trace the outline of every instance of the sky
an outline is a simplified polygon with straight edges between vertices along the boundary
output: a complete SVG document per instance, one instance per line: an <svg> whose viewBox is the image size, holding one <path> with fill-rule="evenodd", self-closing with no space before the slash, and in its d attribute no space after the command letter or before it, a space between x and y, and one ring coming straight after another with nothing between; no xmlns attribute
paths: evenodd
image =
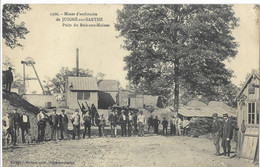
<svg viewBox="0 0 260 167"><path fill-rule="evenodd" d="M62 67L74 68L76 64L76 48L79 48L79 67L92 69L95 75L100 72L105 74L104 79L111 79L118 80L124 88L128 81L125 79L127 72L123 69L125 65L123 58L129 53L121 47L123 44L123 38L118 38L119 32L115 30L114 24L116 24L117 10L122 9L122 5L47 5L31 4L31 10L20 16L18 21L24 21L30 33L26 35L26 40L19 40L24 47L11 49L2 44L2 58L9 57L14 65L17 72L22 75L23 67L20 62L28 57L32 57L36 63L35 67L41 80L47 80L54 77ZM239 22L240 26L233 31L233 35L239 44L238 53L235 59L229 60L226 64L228 68L233 70L236 77L232 78L232 82L237 85L244 81L247 73L254 69L259 68L259 25L256 24L256 12L253 8L253 5L234 5L235 16L240 18ZM95 17L102 18L102 21L64 22L55 20L66 16L64 12L77 13L90 13L96 15ZM73 27L74 23L81 23L94 24L99 23L109 25L109 27ZM36 89L39 93L40 89L39 84L35 81L26 82L29 86L28 92ZM33 77L32 69L26 68L26 73ZM63 26L63 23L67 24L72 23L72 27ZM50 16L57 11L60 16ZM90 17L92 16L80 16L80 18ZM74 16L68 16L71 18Z"/></svg>

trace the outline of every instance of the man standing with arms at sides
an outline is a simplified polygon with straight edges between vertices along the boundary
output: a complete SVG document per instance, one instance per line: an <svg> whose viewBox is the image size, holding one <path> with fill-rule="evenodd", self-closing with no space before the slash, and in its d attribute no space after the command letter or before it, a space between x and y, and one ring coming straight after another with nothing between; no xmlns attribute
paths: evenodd
<svg viewBox="0 0 260 167"><path fill-rule="evenodd" d="M126 138L126 117L124 109L123 111L122 109L121 114L119 118L119 122L121 127L121 133L122 137L125 136Z"/></svg>
<svg viewBox="0 0 260 167"><path fill-rule="evenodd" d="M154 129L154 133L158 135L158 127L160 123L160 119L159 121L158 116L155 116L155 119L153 121Z"/></svg>
<svg viewBox="0 0 260 167"><path fill-rule="evenodd" d="M88 111L82 116L83 120L84 131L83 134L83 139L85 139L85 136L87 132L88 134L88 138L90 138L91 134L91 117L89 111Z"/></svg>
<svg viewBox="0 0 260 167"><path fill-rule="evenodd" d="M167 122L166 117L164 117L162 122L163 130L163 135L167 135L167 134L168 120Z"/></svg>
<svg viewBox="0 0 260 167"><path fill-rule="evenodd" d="M211 116L213 116L213 122L211 127L211 131L212 139L216 149L216 151L215 155L219 156L220 154L220 148L219 141L221 136L222 126L219 120L218 119L218 115L219 114L215 113Z"/></svg>
<svg viewBox="0 0 260 167"><path fill-rule="evenodd" d="M117 124L117 120L116 111L111 110L113 111L112 112L109 116L108 120L110 121L111 127L111 137L116 137L117 133L116 134L117 130L116 128Z"/></svg>
<svg viewBox="0 0 260 167"><path fill-rule="evenodd" d="M38 130L38 142L40 142L44 141L45 131L46 123L45 116L43 112L43 109L40 109L40 112L37 116L38 124L37 122Z"/></svg>
<svg viewBox="0 0 260 167"><path fill-rule="evenodd" d="M131 114L133 114L130 110L128 114L128 120L127 118L128 123L127 121L128 129L128 136L131 136L132 135L133 127L133 115Z"/></svg>
<svg viewBox="0 0 260 167"><path fill-rule="evenodd" d="M79 140L80 138L80 117L78 109L76 109L74 114L71 118L70 120L71 120L73 127L73 135L72 139L75 140L75 136L77 135Z"/></svg>
<svg viewBox="0 0 260 167"><path fill-rule="evenodd" d="M176 124L176 118L173 116L171 120L171 134L176 135L176 127L175 122Z"/></svg>
<svg viewBox="0 0 260 167"><path fill-rule="evenodd" d="M228 157L230 157L230 151L231 147L230 142L232 138L233 134L233 127L229 118L228 119L228 114L223 114L224 122L222 130L222 146L224 151L224 155L225 157L227 153ZM227 151L229 152L226 152Z"/></svg>
<svg viewBox="0 0 260 167"><path fill-rule="evenodd" d="M59 122L60 128L61 140L65 139L64 138L64 132L66 136L66 140L67 139L69 138L68 129L68 118L66 114L65 115L65 111L63 108L61 111L60 120L60 124Z"/></svg>
<svg viewBox="0 0 260 167"><path fill-rule="evenodd" d="M144 136L144 127L146 123L146 118L144 114L143 116L143 112L141 109L140 112L138 113L140 113L137 118L137 120L139 128L138 133L140 134L137 136Z"/></svg>
<svg viewBox="0 0 260 167"><path fill-rule="evenodd" d="M176 124L176 132L177 136L181 136L182 134L181 133L181 129L182 121L179 117L178 115L176 118L175 126Z"/></svg>
<svg viewBox="0 0 260 167"><path fill-rule="evenodd" d="M53 109L53 113L50 117L51 123L50 122L51 128L51 140L54 140L54 136L55 136L55 140L59 139L58 138L57 136L58 136L59 120L59 117L56 113L56 109Z"/></svg>
<svg viewBox="0 0 260 167"><path fill-rule="evenodd" d="M17 136L19 135L20 119L21 120L20 116L17 112L17 108L14 108L13 111L12 118L13 122L12 120L13 124L14 136L13 144L16 145L17 140Z"/></svg>
<svg viewBox="0 0 260 167"><path fill-rule="evenodd" d="M29 116L24 112L23 113L21 116L21 125L22 139L22 143L25 143L25 137L24 133L26 132L26 135L29 136L30 136L29 132L30 126ZM29 143L29 139L27 142Z"/></svg>

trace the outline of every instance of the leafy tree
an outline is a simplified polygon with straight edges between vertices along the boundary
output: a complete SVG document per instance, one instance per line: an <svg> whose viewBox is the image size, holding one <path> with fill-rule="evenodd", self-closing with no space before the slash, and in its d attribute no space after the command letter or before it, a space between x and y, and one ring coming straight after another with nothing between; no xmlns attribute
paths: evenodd
<svg viewBox="0 0 260 167"><path fill-rule="evenodd" d="M229 83L232 76L232 71L227 70L223 61L230 58L234 58L237 52L237 44L232 36L231 32L237 25L238 19L234 16L234 12L231 5L124 5L123 9L118 11L117 24L115 24L116 29L120 32L120 36L125 38L124 43L124 48L129 51L129 55L125 57L126 66L125 68L128 72L127 78L136 86L143 84L141 87L146 91L154 93L150 89L166 88L173 89L174 95L174 110L178 112L180 87L195 95L199 94L212 95L216 94L214 87L224 85ZM156 82L158 87L153 87ZM158 80L166 80L164 82Z"/></svg>
<svg viewBox="0 0 260 167"><path fill-rule="evenodd" d="M28 4L5 4L3 5L2 16L2 36L4 40L6 45L12 49L18 46L23 46L19 43L18 39L25 39L25 35L29 33L28 29L25 27L25 23L23 22L22 22L19 24L16 23L16 19L20 17L18 16L23 13L24 15L25 11L27 11L31 9Z"/></svg>
<svg viewBox="0 0 260 167"><path fill-rule="evenodd" d="M51 82L49 83L48 81L44 81L45 85L45 89L47 89L49 93L50 91L51 93L52 94L56 94L62 96L64 95L65 91L65 83L69 75L70 76L76 76L76 68L74 68L71 70L67 67L62 67L59 73L56 74L56 77L50 80ZM87 69L80 68L79 71L79 76L84 77L92 77L93 75L93 71L90 71L92 70L85 68Z"/></svg>

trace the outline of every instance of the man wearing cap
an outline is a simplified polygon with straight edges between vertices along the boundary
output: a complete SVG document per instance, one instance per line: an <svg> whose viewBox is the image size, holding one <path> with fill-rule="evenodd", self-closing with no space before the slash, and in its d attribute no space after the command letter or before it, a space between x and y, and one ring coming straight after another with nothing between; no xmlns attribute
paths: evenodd
<svg viewBox="0 0 260 167"><path fill-rule="evenodd" d="M37 122L38 130L38 142L40 142L44 141L45 132L46 122L45 116L43 112L43 109L40 109L40 113L38 114L37 115L38 124Z"/></svg>
<svg viewBox="0 0 260 167"><path fill-rule="evenodd" d="M78 139L80 139L80 117L78 109L77 110L76 108L75 113L71 118L72 119L70 119L73 125L73 135L72 139L74 140L76 135L78 136Z"/></svg>
<svg viewBox="0 0 260 167"><path fill-rule="evenodd" d="M53 113L50 117L51 132L51 140L54 140L54 136L55 136L55 140L59 139L58 138L58 134L59 122L59 115L57 115L56 110L55 108L53 111Z"/></svg>
<svg viewBox="0 0 260 167"><path fill-rule="evenodd" d="M117 124L117 118L116 111L111 111L113 112L109 115L108 120L110 121L111 127L111 137L116 137L117 133L117 126L116 128Z"/></svg>
<svg viewBox="0 0 260 167"><path fill-rule="evenodd" d="M137 118L137 120L139 128L138 133L140 134L137 136L144 136L144 127L146 123L146 118L144 114L143 116L143 111L141 110L138 112L140 113Z"/></svg>
<svg viewBox="0 0 260 167"><path fill-rule="evenodd" d="M219 120L218 119L218 115L219 114L215 113L211 116L213 116L213 122L211 128L211 133L213 142L215 146L216 151L215 155L219 156L220 154L220 148L219 141L221 136L222 126Z"/></svg>
<svg viewBox="0 0 260 167"><path fill-rule="evenodd" d="M25 135L24 135L26 131L26 135L30 137L29 131L30 127L30 124L29 117L23 110L23 114L21 116L21 125L22 139L22 143L25 143ZM29 141L28 142L29 144Z"/></svg>
<svg viewBox="0 0 260 167"><path fill-rule="evenodd" d="M11 91L11 87L13 80L12 68L10 66L7 71L2 71L4 72L5 80L5 90L9 92Z"/></svg>
<svg viewBox="0 0 260 167"><path fill-rule="evenodd" d="M224 122L222 130L222 145L224 152L225 157L227 153L228 156L230 156L230 151L231 147L230 142L232 138L233 134L233 127L231 121L228 117L228 114L223 114ZM227 151L229 152L226 152Z"/></svg>
<svg viewBox="0 0 260 167"><path fill-rule="evenodd" d="M17 108L14 108L13 111L11 119L12 118L13 127L12 125L14 134L13 139L13 144L15 145L17 141L17 137L19 134L19 130L21 118L19 113L17 113Z"/></svg>
<svg viewBox="0 0 260 167"><path fill-rule="evenodd" d="M159 121L158 116L155 116L155 119L153 121L154 129L154 133L158 135L158 127L160 123L160 119Z"/></svg>
<svg viewBox="0 0 260 167"><path fill-rule="evenodd" d="M122 137L125 136L126 138L126 117L124 109L123 111L122 109L121 114L119 117L119 122L121 127L121 131Z"/></svg>
<svg viewBox="0 0 260 167"><path fill-rule="evenodd" d="M60 123L59 121L60 128L61 140L65 139L64 138L64 132L66 136L66 140L67 139L69 138L68 129L68 118L66 114L65 115L65 111L63 108L61 111L60 120L59 118Z"/></svg>
<svg viewBox="0 0 260 167"><path fill-rule="evenodd" d="M88 133L88 138L90 138L91 134L91 117L89 111L88 111L82 116L84 129L83 136L83 140L85 137L86 133Z"/></svg>

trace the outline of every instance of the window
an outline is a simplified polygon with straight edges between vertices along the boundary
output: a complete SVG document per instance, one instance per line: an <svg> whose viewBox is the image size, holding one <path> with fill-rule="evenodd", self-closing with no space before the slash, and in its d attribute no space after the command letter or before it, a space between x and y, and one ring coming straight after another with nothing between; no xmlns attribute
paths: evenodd
<svg viewBox="0 0 260 167"><path fill-rule="evenodd" d="M248 103L248 124L259 124L259 114L256 110L256 103Z"/></svg>
<svg viewBox="0 0 260 167"><path fill-rule="evenodd" d="M90 92L77 92L77 100L88 100L90 97Z"/></svg>

